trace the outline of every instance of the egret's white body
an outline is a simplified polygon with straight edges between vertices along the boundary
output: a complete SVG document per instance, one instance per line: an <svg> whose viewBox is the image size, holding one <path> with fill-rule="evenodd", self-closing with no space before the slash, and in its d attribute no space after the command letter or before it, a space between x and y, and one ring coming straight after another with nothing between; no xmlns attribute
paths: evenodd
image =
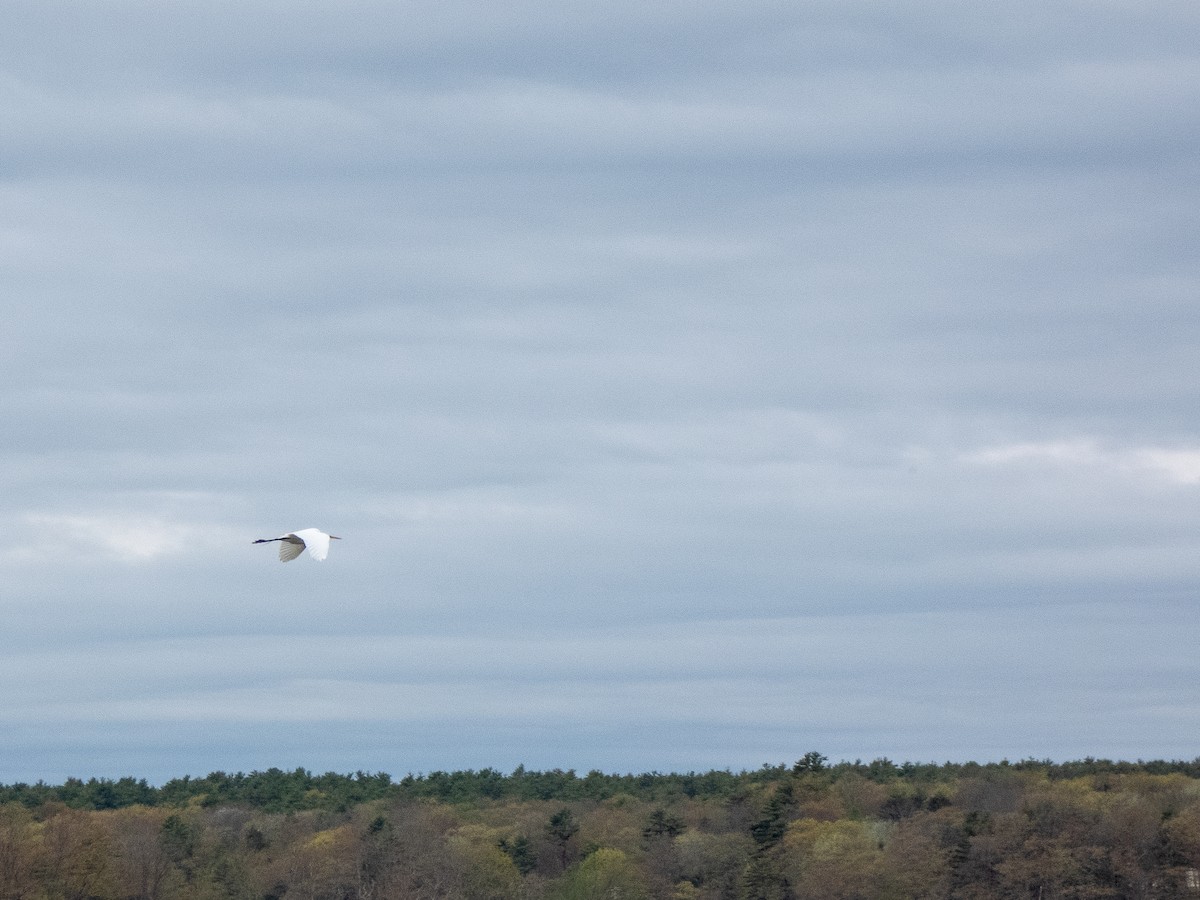
<svg viewBox="0 0 1200 900"><path fill-rule="evenodd" d="M340 538L323 532L315 528L306 528L271 539L257 539L252 543L280 542L279 555L280 562L287 562L297 558L306 548L314 560L321 561L327 557L331 540L340 540Z"/></svg>

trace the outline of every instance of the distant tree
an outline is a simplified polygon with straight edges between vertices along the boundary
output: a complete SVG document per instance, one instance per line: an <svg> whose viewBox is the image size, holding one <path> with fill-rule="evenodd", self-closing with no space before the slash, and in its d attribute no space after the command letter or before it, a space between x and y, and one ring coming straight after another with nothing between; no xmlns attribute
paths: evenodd
<svg viewBox="0 0 1200 900"><path fill-rule="evenodd" d="M771 795L765 807L763 817L751 827L751 835L761 848L771 848L783 837L794 800L794 790L790 781L779 785Z"/></svg>
<svg viewBox="0 0 1200 900"><path fill-rule="evenodd" d="M564 807L554 814L545 827L546 833L556 846L562 869L566 869L569 862L569 843L579 830L579 823L570 809Z"/></svg>
<svg viewBox="0 0 1200 900"><path fill-rule="evenodd" d="M521 834L510 841L502 838L497 846L511 858L518 871L522 875L526 875L533 871L537 865L536 852L527 835Z"/></svg>
<svg viewBox="0 0 1200 900"><path fill-rule="evenodd" d="M1082 848L1072 847L1069 839L1030 834L1018 843L1017 835L1010 830L1018 826L1017 822L1009 821L1005 830L1012 843L1002 849L992 867L995 877L995 889L1000 896L1037 897L1054 897L1069 896L1080 889L1103 896L1097 884L1088 884L1092 879L1076 851ZM1135 889L1127 894L1123 892L1115 896L1150 897L1151 893Z"/></svg>
<svg viewBox="0 0 1200 900"><path fill-rule="evenodd" d="M384 815L377 815L359 832L358 851L358 878L365 896L377 898L457 897L460 864L447 845L447 837L462 824L452 808L444 805L423 801L399 803L388 807Z"/></svg>
<svg viewBox="0 0 1200 900"><path fill-rule="evenodd" d="M140 900L159 900L173 870L172 861L162 842L162 826L166 813L143 807L122 809L106 819L112 837L112 843L116 851L115 856L116 875L123 896Z"/></svg>
<svg viewBox="0 0 1200 900"><path fill-rule="evenodd" d="M507 781L503 773L491 768L484 768L477 773L477 791L480 796L490 799L499 799L504 796L507 786Z"/></svg>
<svg viewBox="0 0 1200 900"><path fill-rule="evenodd" d="M96 810L106 810L117 809L135 805L154 805L157 800L157 791L149 786L144 779L136 780L129 776L115 781L108 779L89 779L85 784L76 780L72 785L72 797L70 805L80 808Z"/></svg>
<svg viewBox="0 0 1200 900"><path fill-rule="evenodd" d="M741 878L740 890L738 896L739 900L795 900L775 854L760 851L754 854L746 865Z"/></svg>
<svg viewBox="0 0 1200 900"><path fill-rule="evenodd" d="M650 815L642 832L644 838L649 839L665 837L675 837L681 834L687 829L683 820L677 816L668 813L661 807L657 807Z"/></svg>
<svg viewBox="0 0 1200 900"><path fill-rule="evenodd" d="M35 834L33 816L24 806L12 801L0 806L0 898L22 898L34 896L36 884L34 878L37 861L38 845L34 838Z"/></svg>
<svg viewBox="0 0 1200 900"><path fill-rule="evenodd" d="M162 823L159 840L167 858L183 875L186 881L191 881L195 867L194 858L198 840L198 831L196 826L178 814L171 814Z"/></svg>
<svg viewBox="0 0 1200 900"><path fill-rule="evenodd" d="M47 895L75 900L112 897L116 893L113 866L114 853L110 840L96 813L72 809L63 811L46 820L42 829L38 871L39 882Z"/></svg>
<svg viewBox="0 0 1200 900"><path fill-rule="evenodd" d="M776 849L787 830L787 825L794 807L794 789L792 781L788 780L779 784L770 796L764 808L762 817L750 827L750 833L757 846L744 872L741 893L742 900L790 900L790 889Z"/></svg>
<svg viewBox="0 0 1200 900"><path fill-rule="evenodd" d="M900 771L894 762L886 757L881 757L872 761L867 768L866 776L873 781L880 782L885 782L890 781L897 777Z"/></svg>
<svg viewBox="0 0 1200 900"><path fill-rule="evenodd" d="M556 895L556 900L644 900L648 896L646 886L637 868L624 852L610 848L601 848L588 856L569 871L563 879Z"/></svg>
<svg viewBox="0 0 1200 900"><path fill-rule="evenodd" d="M954 805L968 812L976 812L990 814L1013 812L1018 809L1027 783L1021 775L1014 771L986 771L981 777L972 776L958 779L953 794Z"/></svg>
<svg viewBox="0 0 1200 900"><path fill-rule="evenodd" d="M1163 842L1162 846L1163 860L1166 865L1186 869L1200 870L1200 804L1192 804L1179 812L1166 818L1162 824Z"/></svg>
<svg viewBox="0 0 1200 900"><path fill-rule="evenodd" d="M374 817L368 825L360 843L358 867L359 879L363 892L369 897L386 894L381 888L386 888L392 876L392 870L397 854L397 843L394 830L389 820L381 815Z"/></svg>
<svg viewBox="0 0 1200 900"><path fill-rule="evenodd" d="M856 821L820 822L812 820L800 820L790 825L781 846L781 866L783 873L797 900L856 900L869 894L878 878L881 854L880 843L871 824Z"/></svg>
<svg viewBox="0 0 1200 900"><path fill-rule="evenodd" d="M794 764L792 770L793 774L813 774L821 772L826 769L827 757L815 751L810 751Z"/></svg>
<svg viewBox="0 0 1200 900"><path fill-rule="evenodd" d="M294 842L281 853L275 868L276 883L284 888L283 894L304 898L338 898L353 896L359 882L357 839L350 824L345 824L334 828L321 830L308 837Z"/></svg>
<svg viewBox="0 0 1200 900"><path fill-rule="evenodd" d="M882 896L898 898L924 898L941 896L948 884L950 847L947 842L956 814L948 811L935 814L918 813L893 826L884 845L879 865L879 892Z"/></svg>
<svg viewBox="0 0 1200 900"><path fill-rule="evenodd" d="M481 825L466 825L452 831L446 841L450 861L457 880L453 894L474 900L515 900L521 890L521 875L513 859L499 848L495 830Z"/></svg>
<svg viewBox="0 0 1200 900"><path fill-rule="evenodd" d="M716 834L693 829L681 835L674 841L681 877L705 889L705 897L735 898L739 896L743 872L755 848L751 839L746 835L729 832Z"/></svg>
<svg viewBox="0 0 1200 900"><path fill-rule="evenodd" d="M841 800L846 814L853 818L873 818L881 814L888 797L888 788L876 781L872 780L857 772L849 772L838 779L832 789Z"/></svg>
<svg viewBox="0 0 1200 900"><path fill-rule="evenodd" d="M247 826L244 835L244 844L247 850L257 853L265 849L269 846L269 842L263 831L256 825L252 824Z"/></svg>

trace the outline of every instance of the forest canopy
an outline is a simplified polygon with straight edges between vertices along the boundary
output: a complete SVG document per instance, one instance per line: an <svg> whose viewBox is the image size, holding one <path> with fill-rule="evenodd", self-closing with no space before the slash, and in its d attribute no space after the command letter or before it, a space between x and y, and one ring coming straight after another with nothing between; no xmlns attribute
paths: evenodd
<svg viewBox="0 0 1200 900"><path fill-rule="evenodd" d="M1200 780L1200 758L1190 761L1117 761L1089 758L1065 763L1031 759L1013 763L895 763L886 758L831 764L824 755L811 751L791 766L765 764L761 769L738 772L607 774L594 770L581 776L573 770L530 771L521 766L507 774L490 768L407 775L396 781L388 773L314 774L305 768L229 774L219 771L197 779L186 775L155 788L144 779L70 778L60 785L15 783L0 786L0 804L14 802L33 807L53 800L75 809L107 810L130 806L241 805L270 812L347 808L355 804L384 799L430 799L451 803L510 800L604 801L620 794L649 801L684 797L706 799L722 798L792 774L820 774L831 783L853 774L881 784L892 781L943 782L1007 771L1039 773L1054 781L1092 775L1177 774Z"/></svg>
<svg viewBox="0 0 1200 900"><path fill-rule="evenodd" d="M707 900L799 900L803 898L1200 897L1200 761L1027 760L1011 763L896 763L886 759L834 763L812 751L795 762L736 772L613 774L489 769L392 776L384 773L316 774L300 769L185 777L154 786L133 777L0 786L0 898L76 898L158 900L199 897L281 900L286 897L373 900L409 898Z"/></svg>

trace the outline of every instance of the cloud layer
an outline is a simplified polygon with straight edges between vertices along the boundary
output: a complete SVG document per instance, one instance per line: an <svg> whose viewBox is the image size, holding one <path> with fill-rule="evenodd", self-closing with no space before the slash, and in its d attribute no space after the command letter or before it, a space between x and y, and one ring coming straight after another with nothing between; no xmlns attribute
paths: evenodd
<svg viewBox="0 0 1200 900"><path fill-rule="evenodd" d="M610 4L592 9L520 3L489 14L469 5L120 3L99 8L17 1L0 13L0 202L7 317L0 335L0 497L5 745L0 780L132 774L154 778L276 765L402 772L466 766L650 769L754 766L818 750L834 757L1194 756L1197 670L1191 658L1200 431L1195 428L1200 115L1200 13L1188 2L978 9L935 3ZM282 565L250 540L313 525L344 536L326 562Z"/></svg>

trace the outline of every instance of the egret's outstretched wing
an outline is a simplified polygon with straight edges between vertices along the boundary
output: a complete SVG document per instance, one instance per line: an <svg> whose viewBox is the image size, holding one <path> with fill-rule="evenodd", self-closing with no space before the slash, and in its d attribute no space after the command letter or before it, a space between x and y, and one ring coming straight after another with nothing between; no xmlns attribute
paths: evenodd
<svg viewBox="0 0 1200 900"><path fill-rule="evenodd" d="M316 528L309 528L295 532L293 536L302 539L310 554L314 560L321 561L327 557L330 545L330 536Z"/></svg>
<svg viewBox="0 0 1200 900"><path fill-rule="evenodd" d="M325 533L315 528L307 528L286 534L277 538L256 540L252 543L280 542L279 555L280 562L287 562L297 558L307 547L313 559L320 561L327 557L331 539L341 539Z"/></svg>
<svg viewBox="0 0 1200 900"><path fill-rule="evenodd" d="M306 544L302 538L295 534L290 533L278 539L280 541L279 558L281 562L287 562L296 558L304 551Z"/></svg>

